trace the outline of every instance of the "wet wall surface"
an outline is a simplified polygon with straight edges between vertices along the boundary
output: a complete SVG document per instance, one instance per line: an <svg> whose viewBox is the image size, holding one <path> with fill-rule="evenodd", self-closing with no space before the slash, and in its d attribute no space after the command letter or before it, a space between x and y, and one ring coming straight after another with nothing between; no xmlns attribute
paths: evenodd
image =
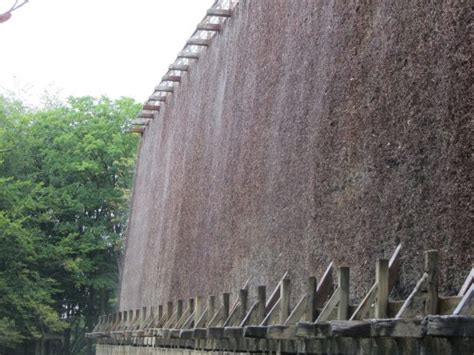
<svg viewBox="0 0 474 355"><path fill-rule="evenodd" d="M412 1L360 1L243 0L224 29L183 79L182 83L144 134L139 155L120 300L120 310L160 304L170 300L230 292L234 295L249 277L251 286L265 284L272 289L286 270L291 274L294 298L309 275L320 277L330 261L351 267L351 297L359 300L374 281L376 258L389 257L399 242L403 243L401 277L392 296L406 296L421 275L424 249L440 249L440 290L446 294L455 294L473 264L472 143L472 60L468 37L468 24L472 15L467 1L436 1L427 6Z"/></svg>

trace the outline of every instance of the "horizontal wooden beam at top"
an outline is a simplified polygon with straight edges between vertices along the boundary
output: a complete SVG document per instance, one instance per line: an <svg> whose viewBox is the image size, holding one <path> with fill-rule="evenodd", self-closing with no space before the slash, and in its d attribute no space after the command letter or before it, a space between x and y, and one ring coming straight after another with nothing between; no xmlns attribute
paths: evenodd
<svg viewBox="0 0 474 355"><path fill-rule="evenodd" d="M189 65L187 64L171 64L168 68L169 70L184 71L188 71L189 69Z"/></svg>
<svg viewBox="0 0 474 355"><path fill-rule="evenodd" d="M208 10L207 11L207 16L211 16L226 17L231 17L232 13L233 12L229 9L218 9L212 8Z"/></svg>
<svg viewBox="0 0 474 355"><path fill-rule="evenodd" d="M210 39L209 39L191 38L187 40L186 45L207 46L206 47L210 45L211 41Z"/></svg>
<svg viewBox="0 0 474 355"><path fill-rule="evenodd" d="M143 111L159 111L160 109L160 105L144 104L142 108Z"/></svg>
<svg viewBox="0 0 474 355"><path fill-rule="evenodd" d="M166 96L153 96L153 95L148 98L149 103L150 102L162 102L166 101Z"/></svg>
<svg viewBox="0 0 474 355"><path fill-rule="evenodd" d="M169 86L159 85L154 88L154 92L174 92L174 88L173 86Z"/></svg>
<svg viewBox="0 0 474 355"><path fill-rule="evenodd" d="M223 27L221 24L201 23L199 24L198 24L196 29L198 30L211 31L219 32L220 31L224 28Z"/></svg>
<svg viewBox="0 0 474 355"><path fill-rule="evenodd" d="M162 81L179 82L181 81L181 76L166 75L162 77Z"/></svg>
<svg viewBox="0 0 474 355"><path fill-rule="evenodd" d="M199 53L196 52L182 51L178 54L177 58L195 59L199 59Z"/></svg>

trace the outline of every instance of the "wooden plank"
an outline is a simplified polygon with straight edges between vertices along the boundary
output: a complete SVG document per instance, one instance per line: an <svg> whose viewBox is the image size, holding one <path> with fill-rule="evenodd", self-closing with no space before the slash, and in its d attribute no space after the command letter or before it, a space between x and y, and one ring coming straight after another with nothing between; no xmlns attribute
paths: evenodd
<svg viewBox="0 0 474 355"><path fill-rule="evenodd" d="M376 337L406 338L422 338L424 335L424 328L421 319L385 319L381 320L373 320L371 328L371 336Z"/></svg>
<svg viewBox="0 0 474 355"><path fill-rule="evenodd" d="M474 337L474 317L464 316L433 316L431 315L426 317L426 333L428 336L443 337Z"/></svg>
<svg viewBox="0 0 474 355"><path fill-rule="evenodd" d="M466 315L466 316L470 315L474 315L474 284L471 284L469 290L464 293L464 295L457 306L453 312L453 315Z"/></svg>
<svg viewBox="0 0 474 355"><path fill-rule="evenodd" d="M280 305L279 324L284 324L289 315L290 311L290 307L291 287L291 280L288 278L286 278L282 280L281 284L280 301Z"/></svg>
<svg viewBox="0 0 474 355"><path fill-rule="evenodd" d="M371 333L371 321L362 321L338 320L336 321L330 321L331 330L332 336L349 337L370 337Z"/></svg>
<svg viewBox="0 0 474 355"><path fill-rule="evenodd" d="M375 318L387 318L388 305L389 287L389 260L385 259L378 259L376 265L376 275L377 293L375 307Z"/></svg>
<svg viewBox="0 0 474 355"><path fill-rule="evenodd" d="M144 132L144 127L131 127L128 131L128 132L133 133L138 133L143 134Z"/></svg>
<svg viewBox="0 0 474 355"><path fill-rule="evenodd" d="M195 299L195 307L194 316L195 314L194 324L198 324L197 323L200 319L202 315L203 310L202 309L202 298L201 296L197 296Z"/></svg>
<svg viewBox="0 0 474 355"><path fill-rule="evenodd" d="M373 314L373 308L375 303L377 292L377 282L375 282L369 291L360 303L350 318L350 320L355 320L366 319L370 318ZM398 278L399 271L400 267L400 262L401 244L399 244L389 260L389 292L394 286Z"/></svg>
<svg viewBox="0 0 474 355"><path fill-rule="evenodd" d="M174 92L174 88L173 86L169 86L159 85L155 87L154 92L170 92L170 93Z"/></svg>
<svg viewBox="0 0 474 355"><path fill-rule="evenodd" d="M177 58L195 59L199 59L199 53L195 52L185 51L180 51L182 52L178 53Z"/></svg>
<svg viewBox="0 0 474 355"><path fill-rule="evenodd" d="M316 338L323 339L327 338L331 336L331 326L329 322L320 322L312 323L302 322L297 324L296 331L296 336L303 338Z"/></svg>
<svg viewBox="0 0 474 355"><path fill-rule="evenodd" d="M171 64L168 68L169 70L182 71L188 71L190 66L187 64Z"/></svg>
<svg viewBox="0 0 474 355"><path fill-rule="evenodd" d="M207 16L226 17L231 17L232 13L230 9L220 9L212 8L208 10L207 11Z"/></svg>
<svg viewBox="0 0 474 355"><path fill-rule="evenodd" d="M173 75L166 75L162 77L162 81L175 82L180 82L181 80L181 76Z"/></svg>
<svg viewBox="0 0 474 355"><path fill-rule="evenodd" d="M266 314L266 286L261 285L257 287L257 300L258 308L255 320L256 324L260 324L265 318Z"/></svg>
<svg viewBox="0 0 474 355"><path fill-rule="evenodd" d="M348 310L349 312L349 284L350 272L349 267L339 267L338 286L340 293L339 302L338 306L337 313L338 320L347 320L349 317Z"/></svg>
<svg viewBox="0 0 474 355"><path fill-rule="evenodd" d="M296 325L272 325L268 327L267 332L267 338L272 339L287 340L296 338Z"/></svg>
<svg viewBox="0 0 474 355"><path fill-rule="evenodd" d="M209 39L191 38L187 40L186 45L207 46L206 47L210 45L211 41L210 39Z"/></svg>
<svg viewBox="0 0 474 355"><path fill-rule="evenodd" d="M197 30L211 31L218 32L222 30L223 28L224 27L220 24L202 23L201 23L197 25Z"/></svg>
<svg viewBox="0 0 474 355"><path fill-rule="evenodd" d="M149 119L154 119L155 115L154 113L150 113L144 112L143 111L138 114L138 118Z"/></svg>

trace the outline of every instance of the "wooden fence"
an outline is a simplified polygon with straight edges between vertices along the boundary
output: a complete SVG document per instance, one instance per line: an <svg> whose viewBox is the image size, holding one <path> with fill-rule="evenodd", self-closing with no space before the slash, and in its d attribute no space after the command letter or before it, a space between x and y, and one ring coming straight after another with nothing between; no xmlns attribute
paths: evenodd
<svg viewBox="0 0 474 355"><path fill-rule="evenodd" d="M177 353L202 351L239 353L246 352L372 354L451 354L474 354L474 268L470 272L457 296L445 297L438 295L438 252L434 250L425 252L424 273L407 299L398 301L388 299L399 275L401 246L398 246L390 259L377 259L375 282L360 303L356 305L350 304L349 285L350 271L348 267L337 267L331 263L319 281L314 277L308 278L306 291L293 306L291 302L291 282L287 272L267 298L266 286L257 286L255 302L249 302L249 281L245 284L231 305L231 294L223 293L220 300L210 295L205 302L202 297L185 300L170 301L163 305L119 312L101 317L93 332L86 336L96 339L98 354L156 354L168 352ZM333 272L337 273L336 286L333 282Z"/></svg>

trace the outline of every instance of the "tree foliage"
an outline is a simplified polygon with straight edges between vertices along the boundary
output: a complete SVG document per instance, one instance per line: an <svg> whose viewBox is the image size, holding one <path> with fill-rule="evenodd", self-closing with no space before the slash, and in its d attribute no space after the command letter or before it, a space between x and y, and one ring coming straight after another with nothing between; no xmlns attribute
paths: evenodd
<svg viewBox="0 0 474 355"><path fill-rule="evenodd" d="M136 116L140 106L132 100L124 98L114 101L104 97L99 99L88 97L70 98L66 103L37 110L27 110L20 102L0 96L0 348L14 348L49 334L62 332L65 336L67 348L73 353L81 353L85 344L83 333L91 330L98 314L107 311L113 304L117 285L123 233L125 228L128 198L137 144L137 138L124 132L131 118Z"/></svg>

